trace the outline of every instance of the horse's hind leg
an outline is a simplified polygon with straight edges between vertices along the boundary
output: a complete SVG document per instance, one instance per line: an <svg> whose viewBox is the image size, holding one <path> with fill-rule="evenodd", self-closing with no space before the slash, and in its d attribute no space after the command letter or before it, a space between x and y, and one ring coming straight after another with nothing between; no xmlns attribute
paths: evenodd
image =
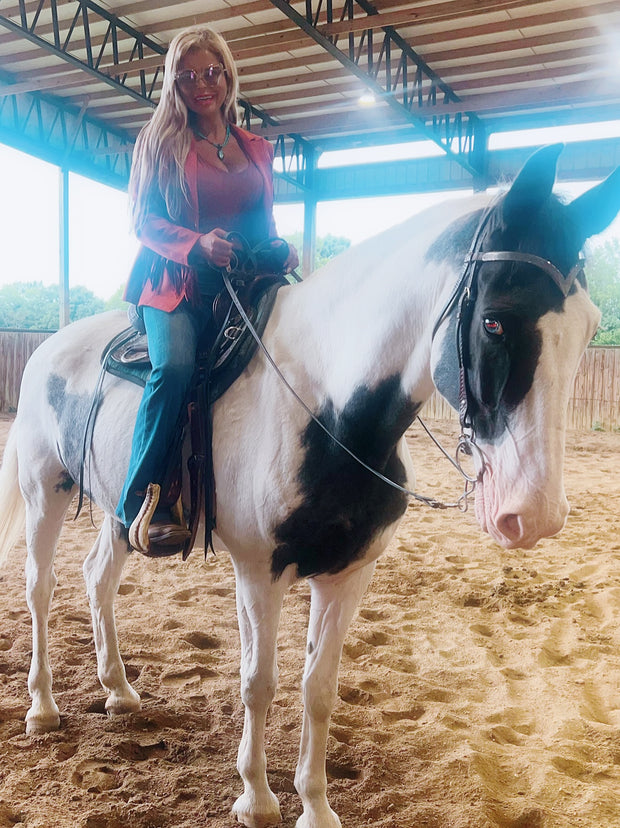
<svg viewBox="0 0 620 828"><path fill-rule="evenodd" d="M296 823L296 828L341 828L340 820L330 807L326 797L327 785L325 759L330 717L337 696L338 671L344 638L354 613L374 571L374 562L356 571L326 579L310 579L312 595L308 633L306 663L303 682L304 714L299 760L295 777L295 785L304 805L304 811Z"/></svg>
<svg viewBox="0 0 620 828"><path fill-rule="evenodd" d="M249 828L263 828L280 823L280 814L278 800L270 789L267 778L264 738L267 713L276 691L278 674L276 654L276 637L283 596L289 584L282 579L274 582L269 571L257 575L255 568L235 565L237 593L237 607L241 644L241 692L245 710L244 729L238 752L237 768L244 783L244 792L236 801L232 810L238 821Z"/></svg>
<svg viewBox="0 0 620 828"><path fill-rule="evenodd" d="M48 644L48 620L54 588L57 582L53 566L57 540L72 493L69 485L49 485L50 477L22 479L27 476L22 474L20 465L20 483L26 504L26 538L28 553L26 565L26 599L32 618L32 655L28 681L28 687L32 702L26 717L26 733L31 734L42 733L57 729L60 724L59 711L52 694L52 674L49 663Z"/></svg>
<svg viewBox="0 0 620 828"><path fill-rule="evenodd" d="M127 559L129 550L119 522L106 515L94 545L84 563L83 569L92 615L94 636L98 665L98 676L102 686L107 693L106 710L109 714L119 714L140 710L140 697L127 680L125 670L119 650L114 613L114 601L117 594L123 567Z"/></svg>

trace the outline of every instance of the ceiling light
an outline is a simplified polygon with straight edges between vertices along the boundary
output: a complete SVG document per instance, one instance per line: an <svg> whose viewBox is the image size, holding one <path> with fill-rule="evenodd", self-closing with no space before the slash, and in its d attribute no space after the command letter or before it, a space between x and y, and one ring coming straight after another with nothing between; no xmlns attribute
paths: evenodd
<svg viewBox="0 0 620 828"><path fill-rule="evenodd" d="M360 96L358 100L358 104L362 107L370 107L374 106L376 102L374 96L371 91L366 91Z"/></svg>

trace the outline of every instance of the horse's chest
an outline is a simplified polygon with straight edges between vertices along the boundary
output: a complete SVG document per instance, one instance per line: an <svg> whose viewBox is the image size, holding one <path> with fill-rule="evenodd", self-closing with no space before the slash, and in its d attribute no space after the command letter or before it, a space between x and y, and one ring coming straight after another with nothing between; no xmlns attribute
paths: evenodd
<svg viewBox="0 0 620 828"><path fill-rule="evenodd" d="M291 564L296 566L298 574L303 577L341 570L362 557L378 536L399 520L407 506L407 495L383 482L333 441L315 422L310 422L302 436L303 458L296 478L301 500L285 519L274 530L276 545L272 558L272 573L277 577ZM401 486L406 485L406 470L397 453L397 443L415 415L416 406L400 392L400 377L390 377L373 390L360 386L340 414L336 414L331 403L325 403L317 418L349 449L371 467Z"/></svg>

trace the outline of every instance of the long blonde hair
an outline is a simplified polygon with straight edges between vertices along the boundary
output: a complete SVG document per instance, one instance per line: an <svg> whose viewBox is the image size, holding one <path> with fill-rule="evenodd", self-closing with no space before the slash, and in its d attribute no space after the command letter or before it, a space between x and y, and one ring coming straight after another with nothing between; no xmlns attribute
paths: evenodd
<svg viewBox="0 0 620 828"><path fill-rule="evenodd" d="M188 110L180 95L175 79L180 61L189 50L197 48L208 50L217 55L225 70L226 95L222 108L225 121L236 125L237 119L238 75L230 49L221 35L209 27L202 25L188 28L177 34L170 43L165 59L164 76L160 100L148 124L141 130L135 145L129 187L131 219L135 230L140 230L149 211L149 200L158 190L164 200L170 218L179 218L184 203L188 198L188 191L184 173L184 168L191 141Z"/></svg>

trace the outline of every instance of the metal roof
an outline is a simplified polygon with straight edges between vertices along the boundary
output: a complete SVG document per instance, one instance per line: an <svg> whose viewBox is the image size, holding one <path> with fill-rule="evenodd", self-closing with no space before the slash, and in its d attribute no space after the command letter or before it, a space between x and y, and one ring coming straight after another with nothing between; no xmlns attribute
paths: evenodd
<svg viewBox="0 0 620 828"><path fill-rule="evenodd" d="M404 3L400 0L308 0L288 3L284 0L194 0L172 3L167 0L111 0L105 4L81 0L11 0L0 3L0 140L121 187L128 175L132 143L158 101L167 44L182 27L207 22L226 37L238 65L244 126L275 141L290 180L301 182L311 160L321 151L432 138L474 182L487 174L487 135L499 131L620 118L620 0L428 0ZM360 105L363 92L373 93L374 106Z"/></svg>

